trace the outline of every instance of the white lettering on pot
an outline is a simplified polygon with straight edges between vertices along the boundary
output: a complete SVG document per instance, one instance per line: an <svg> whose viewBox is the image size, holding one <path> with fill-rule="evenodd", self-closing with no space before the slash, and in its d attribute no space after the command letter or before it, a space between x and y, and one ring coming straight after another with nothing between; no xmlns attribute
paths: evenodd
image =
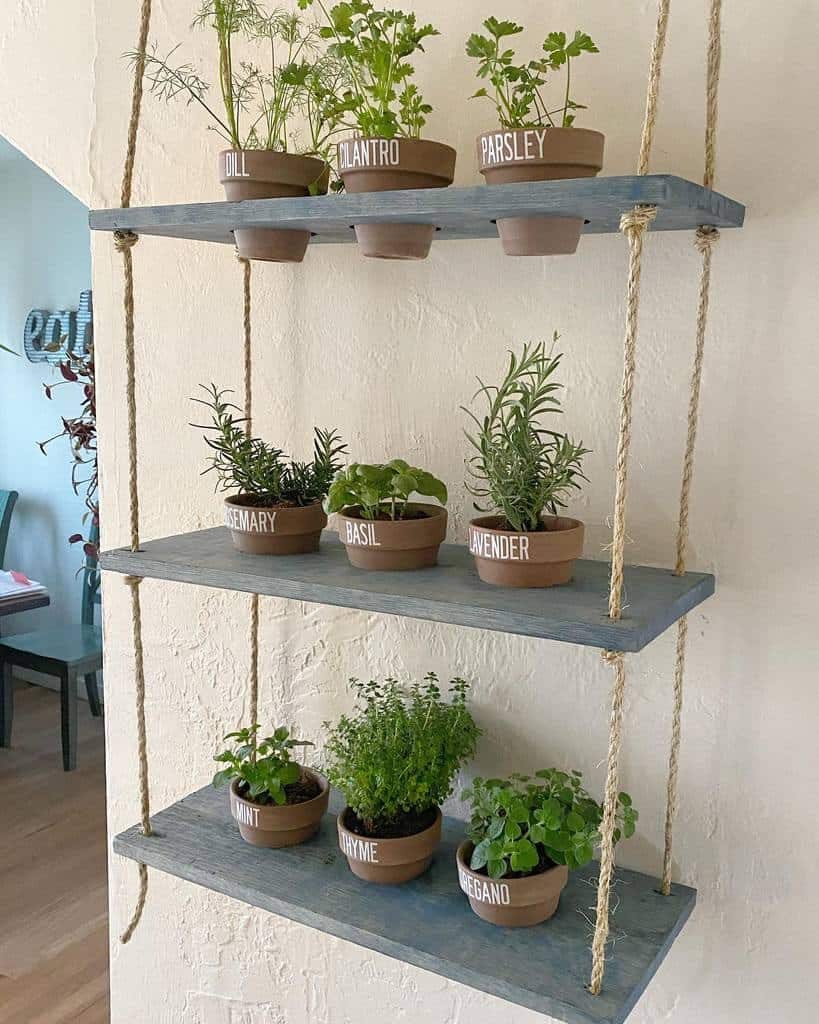
<svg viewBox="0 0 819 1024"><path fill-rule="evenodd" d="M487 166L502 164L507 162L543 159L546 133L548 129L527 129L521 132L499 132L481 136L481 155L482 163Z"/></svg>
<svg viewBox="0 0 819 1024"><path fill-rule="evenodd" d="M477 557L491 560L514 561L525 561L530 559L529 539L526 535L485 533L477 530L470 529L470 552Z"/></svg>
<svg viewBox="0 0 819 1024"><path fill-rule="evenodd" d="M258 827L258 823L259 809L245 803L241 803L237 802L234 806L234 815L238 823L254 827Z"/></svg>
<svg viewBox="0 0 819 1024"><path fill-rule="evenodd" d="M376 529L374 523L357 522L346 520L346 543L354 546L371 547L381 546L380 541L377 540Z"/></svg>
<svg viewBox="0 0 819 1024"><path fill-rule="evenodd" d="M246 169L244 152L229 151L225 153L225 176L229 178L242 177L251 177L250 173Z"/></svg>
<svg viewBox="0 0 819 1024"><path fill-rule="evenodd" d="M378 856L378 842L357 838L346 833L342 832L339 837L342 851L345 855L350 857L354 860L375 864L379 863Z"/></svg>
<svg viewBox="0 0 819 1024"><path fill-rule="evenodd" d="M509 905L511 901L510 890L508 884L479 879L468 873L459 866L459 881L461 889L469 896L479 902L494 905Z"/></svg>
<svg viewBox="0 0 819 1024"><path fill-rule="evenodd" d="M225 525L230 529L248 533L275 533L276 512L262 509L250 509L227 505L225 505Z"/></svg>
<svg viewBox="0 0 819 1024"><path fill-rule="evenodd" d="M400 161L400 143L398 139L374 139L353 139L340 142L338 146L339 167L341 171L364 167L373 167L396 166Z"/></svg>

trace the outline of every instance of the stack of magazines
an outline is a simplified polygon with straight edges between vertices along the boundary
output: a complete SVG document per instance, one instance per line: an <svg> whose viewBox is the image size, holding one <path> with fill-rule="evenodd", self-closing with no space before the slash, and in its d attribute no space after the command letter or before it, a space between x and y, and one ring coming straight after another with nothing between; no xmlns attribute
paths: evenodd
<svg viewBox="0 0 819 1024"><path fill-rule="evenodd" d="M40 583L28 579L24 574L14 571L0 571L0 609L5 605L18 601L22 598L30 598L42 595L47 595L47 588Z"/></svg>

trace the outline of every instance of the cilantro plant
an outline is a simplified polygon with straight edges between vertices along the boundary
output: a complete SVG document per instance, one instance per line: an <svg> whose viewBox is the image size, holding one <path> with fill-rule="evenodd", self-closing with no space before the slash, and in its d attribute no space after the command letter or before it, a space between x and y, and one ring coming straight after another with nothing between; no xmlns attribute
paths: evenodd
<svg viewBox="0 0 819 1024"><path fill-rule="evenodd" d="M240 780L240 795L258 804L267 805L271 804L284 805L287 801L286 787L300 781L301 771L299 764L292 759L291 752L294 748L312 746L311 742L292 739L286 726L277 728L271 736L258 740L257 736L260 726L255 724L251 727L227 734L224 741L233 741L232 747L215 756L214 760L226 766L214 774L213 785L218 788L234 778Z"/></svg>
<svg viewBox="0 0 819 1024"><path fill-rule="evenodd" d="M524 345L519 357L511 352L506 376L499 386L486 385L479 379L480 387L475 396L483 396L488 407L483 418L463 407L478 429L465 434L476 452L466 463L476 484L468 485L469 492L481 501L488 500L488 506L475 504L476 510L484 512L500 511L509 529L519 532L533 532L543 528L541 516L545 509L553 514L566 506L565 496L573 489L580 489L578 481L586 479L581 470L582 459L589 451L565 435L541 426L540 422L545 413L562 413L557 392L563 387L552 378L559 366L562 354L552 355L543 343ZM555 333L553 344L559 339Z"/></svg>
<svg viewBox="0 0 819 1024"><path fill-rule="evenodd" d="M468 834L474 845L470 866L475 872L484 869L491 878L500 878L512 874L526 875L553 864L567 865L572 870L592 861L595 847L600 843L599 826L602 820L602 808L582 786L582 773L548 769L538 771L534 780L516 773L505 780L476 778L463 795L472 805ZM617 822L614 834L615 843L634 834L638 814L628 794L621 792L618 799Z"/></svg>
<svg viewBox="0 0 819 1024"><path fill-rule="evenodd" d="M213 453L204 472L216 472L217 490L238 492L274 504L304 507L325 498L334 475L342 468L339 458L347 450L336 432L315 428L313 460L309 462L299 462L288 458L283 451L249 435L244 428L245 419L233 414L242 411L225 397L231 393L212 384L208 387L202 386L208 397L191 399L211 410L212 420L211 424L190 424L208 432L204 440Z"/></svg>
<svg viewBox="0 0 819 1024"><path fill-rule="evenodd" d="M415 69L408 59L417 51L424 51L423 40L439 34L431 24L418 25L415 14L392 9L379 10L368 0L345 0L330 7L322 0L315 0L327 23L321 30L321 37L332 41L327 53L345 66L348 84L338 99L337 111L339 118L346 117L345 126L358 130L365 136L384 138L419 138L432 107L424 101L415 84L410 81ZM305 9L313 4L314 0L299 0L299 8Z"/></svg>
<svg viewBox="0 0 819 1024"><path fill-rule="evenodd" d="M414 682L405 695L394 678L384 682L349 680L357 695L357 708L351 716L344 715L330 730L325 748L328 761L327 777L344 795L349 806L370 832L379 827L388 826L408 814L420 814L441 804L452 792L454 778L462 764L473 756L480 731L466 707L468 683L458 677L450 682L450 702L442 699L437 676L429 672L422 683Z"/></svg>
<svg viewBox="0 0 819 1024"><path fill-rule="evenodd" d="M546 126L567 128L573 126L576 110L587 109L571 98L572 61L582 54L600 52L588 34L577 30L570 40L564 32L550 32L542 44L543 56L522 64L515 63L515 50L506 47L506 39L523 31L523 27L512 21L502 21L490 16L483 24L487 34L471 34L466 45L466 53L478 60L477 76L489 83L476 91L471 98L486 97L494 104L502 128L521 129ZM543 93L554 74L565 67L565 81L562 104L552 109Z"/></svg>
<svg viewBox="0 0 819 1024"><path fill-rule="evenodd" d="M339 512L346 507L356 506L360 509L362 518L369 520L384 518L399 520L405 517L410 496L414 494L434 497L444 506L447 500L447 489L444 483L425 470L409 466L404 460L394 459L388 463L373 465L353 463L339 473L330 487L325 506L327 513Z"/></svg>

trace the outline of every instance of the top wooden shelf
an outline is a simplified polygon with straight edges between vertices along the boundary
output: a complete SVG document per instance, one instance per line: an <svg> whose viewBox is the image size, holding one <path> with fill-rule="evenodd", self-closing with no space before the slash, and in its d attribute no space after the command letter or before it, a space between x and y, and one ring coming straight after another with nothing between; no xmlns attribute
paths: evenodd
<svg viewBox="0 0 819 1024"><path fill-rule="evenodd" d="M140 234L233 244L234 228L267 227L310 230L314 243L354 242L353 223L429 223L438 226L437 240L497 238L496 218L547 215L584 217L586 233L617 233L621 215L636 205L654 205L659 210L650 230L692 230L701 225L729 228L743 226L745 208L741 203L674 175L631 175L473 187L395 191L374 193L173 205L91 211L90 228L101 231L132 230Z"/></svg>

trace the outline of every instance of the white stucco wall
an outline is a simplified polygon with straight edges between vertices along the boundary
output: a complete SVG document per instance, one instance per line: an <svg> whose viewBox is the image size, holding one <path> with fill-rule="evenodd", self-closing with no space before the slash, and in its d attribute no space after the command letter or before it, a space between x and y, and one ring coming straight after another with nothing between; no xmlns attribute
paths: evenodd
<svg viewBox="0 0 819 1024"><path fill-rule="evenodd" d="M699 907L633 1015L634 1024L812 1023L819 991L815 968L816 722L817 502L817 268L816 94L812 82L816 12L809 0L772 12L761 0L726 6L718 185L749 204L746 230L724 235L716 255L690 553L690 566L717 572L718 595L692 615L675 876L699 888ZM610 514L626 254L621 237L584 238L576 259L511 261L493 243L440 244L422 265L364 263L354 248L314 247L302 268L255 267L255 420L258 428L294 450L306 450L314 420L339 427L363 459L405 454L429 465L451 484L452 537L463 542L470 506L462 487L461 403L471 394L474 374L496 379L507 347L560 330L565 338L566 422L594 451L587 464L591 482L573 508L588 524L587 555L604 557ZM116 944L137 892L135 865L111 859L113 1022L354 1024L373 1017L411 1023L535 1024L536 1014L153 872L145 918L128 948ZM263 707L269 720L295 721L311 739L349 703L344 681L351 674L460 673L473 681L473 707L486 732L474 770L498 772L555 764L581 767L596 790L602 783L610 673L593 650L267 599L262 602ZM219 522L219 502L199 474L204 446L191 428L189 399L198 381L240 386L240 274L230 249L143 238L136 252L143 537L148 538ZM148 678L147 712L154 807L159 808L207 781L218 740L244 713L248 598L151 581L142 586ZM657 235L647 245L628 522L630 560L665 565L672 560L698 263L689 235ZM630 172L635 161L655 4L567 3L514 0L501 12L545 31L578 25L591 33L603 52L578 66L578 96L593 107L582 123L607 132L607 173ZM641 810L640 833L618 853L623 864L656 871L660 859L673 647L670 633L630 660L622 782ZM414 0L419 16L440 25L417 77L436 108L428 132L459 147L458 184L476 181L472 137L491 122L488 109L465 100L475 86L462 44L489 8ZM93 246L100 382L106 544L127 540L126 433L121 352L120 267L107 236ZM705 2L674 4L653 168L696 178L701 173ZM162 108L147 98L134 203L216 199L215 140L189 107ZM96 77L91 176L95 205L115 205L130 91L121 53L134 45L136 4L98 5L93 30ZM125 588L113 577L105 582L109 828L114 834L138 818L129 621ZM157 5L152 36L168 47L181 40L196 58L210 53L208 39L187 35L193 5Z"/></svg>

